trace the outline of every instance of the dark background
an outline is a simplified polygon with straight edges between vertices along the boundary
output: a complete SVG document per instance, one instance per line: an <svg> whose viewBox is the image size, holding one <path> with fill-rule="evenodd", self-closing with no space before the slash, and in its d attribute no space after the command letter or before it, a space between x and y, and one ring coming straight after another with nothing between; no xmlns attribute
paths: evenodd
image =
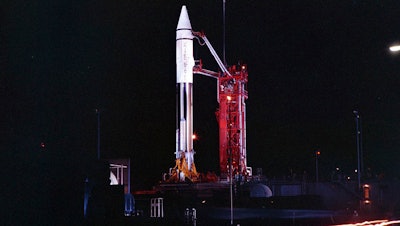
<svg viewBox="0 0 400 226"><path fill-rule="evenodd" d="M132 158L132 190L151 188L174 163L175 139L175 83L176 79L175 56L175 31L182 4L186 4L194 31L204 31L221 58L223 38L222 1L99 1L11 1L0 4L0 135L5 183L9 185L5 191L7 195L20 194L5 204L15 208L14 215L20 214L20 206L28 204L30 209L39 207L50 209L65 198L53 199L61 194L80 200L83 180L97 156L97 117L94 109L101 109L101 154L103 158ZM362 122L362 137L364 164L375 175L383 174L391 178L398 176L400 125L399 85L400 57L390 53L387 48L400 38L400 2L387 0L347 1L288 1L228 0L226 4L226 57L228 64L247 63L249 73L247 109L247 140L248 166L263 168L263 173L271 178L282 178L293 172L300 175L305 171L313 178L315 167L315 150L320 149L321 180L327 179L336 167L353 176L357 163L357 155L354 110L359 110ZM195 143L195 163L199 172L218 171L218 128L214 113L217 106L215 80L199 75L194 76L194 127L199 139ZM194 44L195 59L202 59L206 69L218 70L217 65L206 47ZM25 202L35 196L35 202Z"/></svg>

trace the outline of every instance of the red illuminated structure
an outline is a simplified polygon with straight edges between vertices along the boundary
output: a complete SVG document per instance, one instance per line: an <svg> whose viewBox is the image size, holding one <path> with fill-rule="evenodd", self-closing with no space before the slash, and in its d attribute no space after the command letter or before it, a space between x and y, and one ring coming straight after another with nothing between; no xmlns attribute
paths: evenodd
<svg viewBox="0 0 400 226"><path fill-rule="evenodd" d="M245 102L248 97L247 86L248 78L247 65L242 64L231 66L227 69L218 56L204 34L199 32L193 32L194 36L201 38L207 46L217 62L222 72L215 72L203 69L201 60L194 68L193 73L206 75L217 79L218 86L217 91L219 107L216 112L216 115L219 126L219 156L220 174L221 178L227 178L230 174L230 169L232 169L232 176L240 176L245 177L251 173L251 169L247 167L246 146L246 106Z"/></svg>
<svg viewBox="0 0 400 226"><path fill-rule="evenodd" d="M245 101L248 97L247 89L246 88L248 76L246 65L231 66L229 69L231 76L223 75L218 78L219 109L216 112L216 114L219 126L219 145L220 169L221 177L225 177L228 176L230 163L232 164L233 175L247 175L246 142L246 108Z"/></svg>

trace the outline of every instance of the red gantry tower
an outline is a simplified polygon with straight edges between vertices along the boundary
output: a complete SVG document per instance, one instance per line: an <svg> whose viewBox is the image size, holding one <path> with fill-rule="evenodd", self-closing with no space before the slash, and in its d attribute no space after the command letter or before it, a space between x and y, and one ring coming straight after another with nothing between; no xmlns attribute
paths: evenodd
<svg viewBox="0 0 400 226"><path fill-rule="evenodd" d="M206 44L220 68L222 72L214 72L209 70L203 69L201 61L194 68L194 73L208 76L217 79L217 99L219 106L216 112L217 119L219 126L219 154L220 176L222 179L226 179L230 176L239 177L245 177L251 174L251 168L247 166L246 139L246 106L245 102L248 97L247 86L248 78L247 65L241 64L231 66L227 69L218 56L210 43L204 34L200 32L192 32L195 36L204 41L201 45ZM232 174L229 173L231 168Z"/></svg>
<svg viewBox="0 0 400 226"><path fill-rule="evenodd" d="M246 65L237 65L229 68L230 75L226 74L222 74L218 78L219 109L216 112L216 114L219 126L219 146L220 168L221 177L226 178L229 174L230 165L231 163L233 176L245 176L248 174L247 170L246 147L246 106L245 101L248 97L247 87L248 75Z"/></svg>

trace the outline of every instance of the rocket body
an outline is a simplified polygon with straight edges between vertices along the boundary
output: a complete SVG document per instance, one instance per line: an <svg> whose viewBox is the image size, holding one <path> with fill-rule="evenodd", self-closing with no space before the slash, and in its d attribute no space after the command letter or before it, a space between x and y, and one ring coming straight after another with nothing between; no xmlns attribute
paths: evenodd
<svg viewBox="0 0 400 226"><path fill-rule="evenodd" d="M179 89L179 96L178 101L179 109L177 112L177 136L176 159L185 158L189 171L191 169L194 157L193 142L193 93L192 95L193 87L193 69L194 65L193 50L193 38L192 29L186 7L183 5L176 30L176 64L177 82Z"/></svg>

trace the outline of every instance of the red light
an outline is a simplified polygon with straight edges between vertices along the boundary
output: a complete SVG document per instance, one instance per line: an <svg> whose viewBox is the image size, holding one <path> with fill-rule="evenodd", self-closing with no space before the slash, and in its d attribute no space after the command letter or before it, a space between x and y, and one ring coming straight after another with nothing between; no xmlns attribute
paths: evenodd
<svg viewBox="0 0 400 226"><path fill-rule="evenodd" d="M46 143L42 142L41 141L40 146L42 149L45 148L45 144Z"/></svg>

